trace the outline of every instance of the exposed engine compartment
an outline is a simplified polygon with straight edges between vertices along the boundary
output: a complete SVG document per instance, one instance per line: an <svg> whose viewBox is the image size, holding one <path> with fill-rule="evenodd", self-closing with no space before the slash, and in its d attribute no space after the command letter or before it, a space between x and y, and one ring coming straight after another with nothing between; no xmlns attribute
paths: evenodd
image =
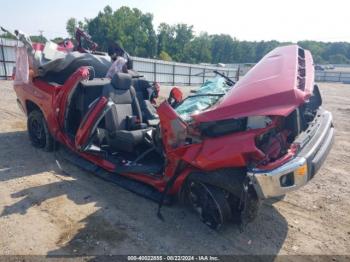
<svg viewBox="0 0 350 262"><path fill-rule="evenodd" d="M265 133L260 136L256 139L256 144L259 149L265 154L265 158L260 162L256 165L266 165L281 158L282 157L287 154L296 138L307 129L309 125L314 119L317 113L318 108L321 106L322 102L319 89L317 85L315 85L313 90L313 94L307 102L301 105L297 108L290 114L286 117L279 117L276 127L272 128Z"/></svg>

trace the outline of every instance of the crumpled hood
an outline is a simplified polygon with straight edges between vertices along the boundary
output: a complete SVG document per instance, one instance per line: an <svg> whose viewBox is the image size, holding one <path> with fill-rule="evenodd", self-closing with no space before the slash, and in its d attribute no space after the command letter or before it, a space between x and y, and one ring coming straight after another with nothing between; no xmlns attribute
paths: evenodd
<svg viewBox="0 0 350 262"><path fill-rule="evenodd" d="M296 45L291 45L277 48L269 53L258 63L239 81L235 85L218 103L209 109L193 116L194 119L199 122L205 122L250 116L269 115L275 115L286 116L309 98L313 90L314 78L314 70L312 57L310 52L302 49Z"/></svg>

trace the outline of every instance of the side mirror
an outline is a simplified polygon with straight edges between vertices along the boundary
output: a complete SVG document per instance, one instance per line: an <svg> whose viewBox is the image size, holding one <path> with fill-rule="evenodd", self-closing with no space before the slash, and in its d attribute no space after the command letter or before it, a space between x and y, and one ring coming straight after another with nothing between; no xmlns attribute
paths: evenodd
<svg viewBox="0 0 350 262"><path fill-rule="evenodd" d="M177 87L173 87L171 90L167 102L174 108L175 108L182 102L183 98L183 94L181 90Z"/></svg>

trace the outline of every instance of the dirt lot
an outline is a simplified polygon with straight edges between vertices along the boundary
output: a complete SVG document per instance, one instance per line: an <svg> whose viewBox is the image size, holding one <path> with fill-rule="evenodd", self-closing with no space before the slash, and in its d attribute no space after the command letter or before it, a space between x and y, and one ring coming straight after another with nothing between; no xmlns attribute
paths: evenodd
<svg viewBox="0 0 350 262"><path fill-rule="evenodd" d="M102 254L350 254L350 177L348 171L350 167L350 85L332 84L320 84L325 107L334 113L336 132L336 141L328 160L316 177L306 186L300 190L289 194L280 202L266 202L261 210L259 218L242 233L234 225L221 232L213 231L199 221L194 213L180 206L166 207L162 210L166 222L161 222L156 215L156 204L116 186L101 180L64 161L58 156L63 167L71 176L66 175L59 170L55 162L56 155L32 148L27 137L25 118L16 105L14 92L11 87L11 82L0 81L0 255L11 254L85 254L89 255Z"/></svg>

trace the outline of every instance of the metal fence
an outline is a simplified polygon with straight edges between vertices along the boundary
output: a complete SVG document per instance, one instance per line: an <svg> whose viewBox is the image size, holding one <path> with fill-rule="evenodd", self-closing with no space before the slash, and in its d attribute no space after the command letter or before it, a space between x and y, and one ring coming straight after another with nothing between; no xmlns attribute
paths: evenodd
<svg viewBox="0 0 350 262"><path fill-rule="evenodd" d="M0 79L6 79L12 75L13 69L15 65L16 55L15 51L15 47L17 43L17 41L9 39L1 38L0 39Z"/></svg>
<svg viewBox="0 0 350 262"><path fill-rule="evenodd" d="M158 60L135 57L133 57L134 65L135 70L143 74L148 81L156 81L163 84L180 85L200 85L208 78L214 76L213 70L216 70L226 75L231 78L235 78L238 68L240 68L240 74L244 75L249 68L253 65L249 64L237 64L227 65L227 67L216 67L204 65L189 64L183 63L169 62ZM15 48L17 41L15 40L0 38L0 79L7 79L11 77L15 63L16 57ZM337 82L350 83L350 71L337 71L337 64L335 69L331 71L315 71L315 80L319 82ZM339 69L344 68L350 65L340 65Z"/></svg>
<svg viewBox="0 0 350 262"><path fill-rule="evenodd" d="M213 71L216 70L221 73L231 78L235 78L237 69L232 68L218 67L181 63L161 61L162 60L144 59L146 58L133 57L134 67L136 71L145 76L148 81L156 81L160 83L176 85L178 84L189 85L198 85L203 83L206 79L214 76L215 75Z"/></svg>
<svg viewBox="0 0 350 262"><path fill-rule="evenodd" d="M214 76L213 70L216 70L230 77L234 78L238 69L221 67L215 67L203 65L187 64L183 63L169 62L158 60L133 57L134 69L144 76L149 81L156 81L163 84L182 85L200 85L208 78ZM16 59L15 48L18 41L0 38L0 79L8 79L12 74Z"/></svg>
<svg viewBox="0 0 350 262"><path fill-rule="evenodd" d="M346 72L330 71L316 71L315 74L315 81L320 82L335 82L350 83L350 72Z"/></svg>

